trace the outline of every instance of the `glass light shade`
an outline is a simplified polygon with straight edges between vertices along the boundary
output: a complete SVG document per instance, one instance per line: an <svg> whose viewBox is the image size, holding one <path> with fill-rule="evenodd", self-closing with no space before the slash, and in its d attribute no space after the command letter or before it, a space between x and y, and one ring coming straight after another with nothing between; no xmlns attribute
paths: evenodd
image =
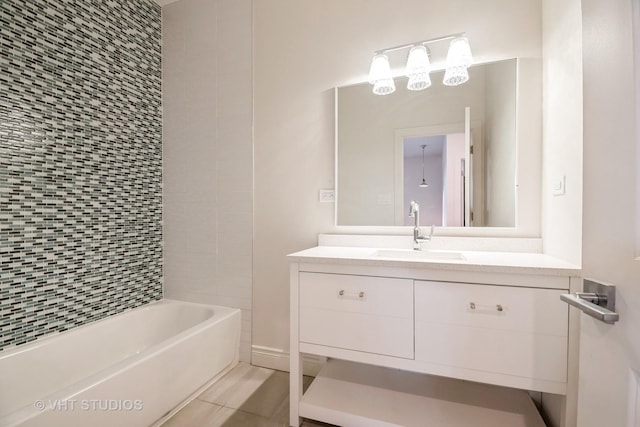
<svg viewBox="0 0 640 427"><path fill-rule="evenodd" d="M382 79L375 81L373 89L373 93L377 95L385 95L390 94L394 92L396 88L395 87L394 81L391 77L387 79Z"/></svg>
<svg viewBox="0 0 640 427"><path fill-rule="evenodd" d="M469 80L469 76L468 71L466 66L461 65L461 66L448 67L445 72L443 80L443 84L449 86L456 86L464 83Z"/></svg>
<svg viewBox="0 0 640 427"><path fill-rule="evenodd" d="M369 73L369 83L375 85L376 81L390 79L392 78L388 57L383 54L378 54L373 57Z"/></svg>
<svg viewBox="0 0 640 427"><path fill-rule="evenodd" d="M407 87L408 90L417 91L425 89L431 86L431 81L430 77L428 73L421 73L415 74L410 76L408 80Z"/></svg>
<svg viewBox="0 0 640 427"><path fill-rule="evenodd" d="M419 45L412 48L409 53L405 73L408 78L407 90L422 90L428 88L431 84L431 80L429 74L431 67L428 52L424 45Z"/></svg>
<svg viewBox="0 0 640 427"><path fill-rule="evenodd" d="M468 39L465 37L457 37L450 42L449 48L446 61L446 68L458 66L463 66L468 67L473 64L473 60Z"/></svg>
<svg viewBox="0 0 640 427"><path fill-rule="evenodd" d="M469 77L467 69L473 62L472 56L468 40L466 37L457 37L451 41L447 55L445 77L444 75L443 84L450 86L455 86L464 83L469 80Z"/></svg>

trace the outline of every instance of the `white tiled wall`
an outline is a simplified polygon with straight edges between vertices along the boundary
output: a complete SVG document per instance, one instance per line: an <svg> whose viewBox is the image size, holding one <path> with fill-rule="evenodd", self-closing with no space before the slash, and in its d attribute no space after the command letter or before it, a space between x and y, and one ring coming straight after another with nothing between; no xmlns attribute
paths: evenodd
<svg viewBox="0 0 640 427"><path fill-rule="evenodd" d="M222 305L240 308L243 315L240 360L249 361L251 340L252 270L252 189L253 185L252 154L252 19L251 0L181 0L163 6L163 101L164 263L165 269L164 295L168 298Z"/></svg>

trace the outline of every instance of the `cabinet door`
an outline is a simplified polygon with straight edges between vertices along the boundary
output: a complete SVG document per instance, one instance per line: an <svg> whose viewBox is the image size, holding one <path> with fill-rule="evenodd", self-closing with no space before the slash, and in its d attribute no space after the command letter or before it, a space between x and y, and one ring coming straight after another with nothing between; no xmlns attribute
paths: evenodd
<svg viewBox="0 0 640 427"><path fill-rule="evenodd" d="M560 300L561 290L528 288L471 284L417 281L415 289L416 337L416 360L455 367L549 381L567 382L568 309Z"/></svg>
<svg viewBox="0 0 640 427"><path fill-rule="evenodd" d="M413 280L403 279L316 273L300 273L300 341L315 344L405 358L413 358Z"/></svg>

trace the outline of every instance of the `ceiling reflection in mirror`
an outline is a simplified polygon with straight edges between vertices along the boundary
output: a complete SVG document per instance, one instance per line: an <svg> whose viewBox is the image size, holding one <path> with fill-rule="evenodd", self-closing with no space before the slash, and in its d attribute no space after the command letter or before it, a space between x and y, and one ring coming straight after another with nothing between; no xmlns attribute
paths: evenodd
<svg viewBox="0 0 640 427"><path fill-rule="evenodd" d="M469 81L462 85L453 87L442 85L443 72L432 72L432 86L423 91L408 91L406 78L395 78L397 91L385 96L374 95L368 83L339 87L336 91L336 167L337 193L336 224L347 226L402 226L413 224L408 216L409 201L416 200L421 206L421 225L447 226L514 227L516 207L516 107L517 59L475 65L469 68Z"/></svg>

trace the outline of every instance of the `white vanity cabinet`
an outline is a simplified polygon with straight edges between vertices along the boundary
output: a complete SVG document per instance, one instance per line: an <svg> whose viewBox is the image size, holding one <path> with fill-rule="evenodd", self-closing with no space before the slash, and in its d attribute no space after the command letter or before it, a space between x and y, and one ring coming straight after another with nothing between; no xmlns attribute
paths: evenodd
<svg viewBox="0 0 640 427"><path fill-rule="evenodd" d="M428 281L415 281L415 359L430 373L550 392L563 393L566 389L567 374L568 306L560 301L560 294L568 292L568 288L563 290L464 283L452 283Z"/></svg>
<svg viewBox="0 0 640 427"><path fill-rule="evenodd" d="M414 357L414 314L414 294L413 281L408 279L301 272L299 278L300 297L299 336L300 342L336 348L411 359Z"/></svg>
<svg viewBox="0 0 640 427"><path fill-rule="evenodd" d="M431 425L423 419L443 410L435 397L439 392L456 396L503 396L504 401L519 399L517 404L527 415L519 414L523 421L492 418L499 411L487 416L486 424L478 423L482 406L493 407L499 403L475 401L448 412L462 418L470 407L478 412L457 422L470 425L543 425L526 391L530 390L561 395L567 393L569 345L569 307L560 300L560 294L569 292L577 278L575 269L541 269L539 275L531 268L480 267L471 263L409 262L373 259L316 257L311 254L295 258L291 265L291 349L290 358L291 380L291 426L299 426L299 416L341 425L385 426L402 425ZM302 393L302 361L309 356L323 356L330 359L305 394ZM502 415L518 412L506 408Z"/></svg>

